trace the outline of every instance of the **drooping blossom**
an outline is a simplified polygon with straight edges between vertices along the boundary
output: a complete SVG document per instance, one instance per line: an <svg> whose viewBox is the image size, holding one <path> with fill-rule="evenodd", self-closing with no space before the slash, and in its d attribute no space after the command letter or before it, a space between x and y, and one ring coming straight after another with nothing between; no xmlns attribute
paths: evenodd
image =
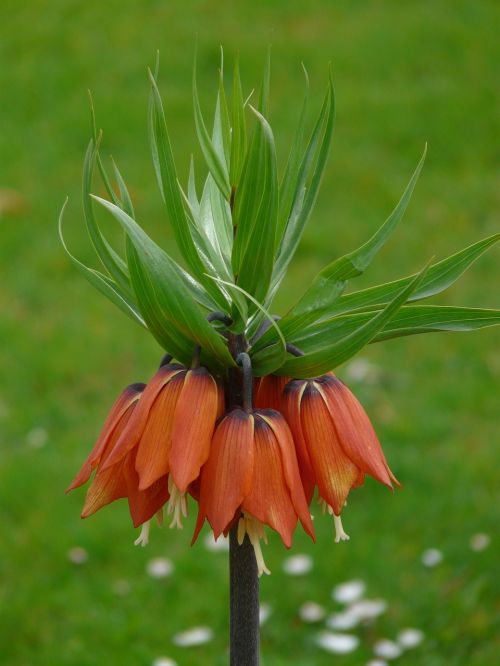
<svg viewBox="0 0 500 666"><path fill-rule="evenodd" d="M195 541L205 519L209 522L217 539L221 533L226 534L233 525L238 525L238 539L241 544L246 534L254 547L259 574L269 573L262 555L260 540L265 539L264 526L267 525L279 533L286 548L291 546L293 533L298 519L307 533L314 539L314 532L300 477L292 436L284 418L279 412L272 410L257 410L250 412L237 408L227 414L218 425L215 431L209 458L201 473L198 521L193 539Z"/></svg>
<svg viewBox="0 0 500 666"><path fill-rule="evenodd" d="M102 488L107 488L106 503L120 497L134 495L132 502L134 506L146 497L163 498L161 506L167 501L167 514L172 516L171 526L182 527L182 517L187 515L187 491L199 475L200 469L207 459L216 419L223 411L223 397L221 388L205 368L199 367L189 370L180 365L168 363L161 366L147 385L141 387L140 400L136 396L132 407L119 419L119 427L114 426L112 440L108 443L105 456L99 455L103 445L99 441L77 479L82 483L88 480L93 465L99 467L84 508L84 516L89 515L102 506ZM127 399L123 397L114 407L108 420L113 424L123 411L122 405ZM139 522L145 511L135 511L134 525L141 524L150 519L154 513ZM147 540L149 525L144 525L144 540Z"/></svg>
<svg viewBox="0 0 500 666"><path fill-rule="evenodd" d="M307 499L311 500L315 484L318 488L320 504L334 516L337 541L349 539L343 529L340 516L350 490L363 483L366 473L392 489L394 483L399 484L388 466L380 444L369 419L360 403L346 386L331 373L312 380L295 380L286 385L283 395L283 409L294 438L303 483Z"/></svg>
<svg viewBox="0 0 500 666"><path fill-rule="evenodd" d="M166 478L160 479L146 489L139 489L139 480L135 467L136 451L132 449L113 466L106 467L106 463L113 454L122 434L126 429L145 389L145 384L133 384L124 390L112 407L94 447L67 491L75 489L88 481L93 471L97 470L95 476L87 492L82 514L83 518L88 517L104 506L118 499L127 498L133 523L135 527L146 523L161 510L168 498Z"/></svg>

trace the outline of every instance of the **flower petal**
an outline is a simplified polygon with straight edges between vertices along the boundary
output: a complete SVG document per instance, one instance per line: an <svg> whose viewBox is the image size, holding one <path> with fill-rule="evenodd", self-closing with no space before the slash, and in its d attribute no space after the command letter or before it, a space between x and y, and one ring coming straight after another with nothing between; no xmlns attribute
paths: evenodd
<svg viewBox="0 0 500 666"><path fill-rule="evenodd" d="M197 537L206 516L214 532L215 539L222 533L233 519L243 500L250 491L253 469L253 452L254 418L241 409L235 409L226 416L217 427L214 434L209 458L201 473L201 481L198 519L193 542Z"/></svg>
<svg viewBox="0 0 500 666"><path fill-rule="evenodd" d="M66 493L82 485L88 481L92 472L107 455L111 450L110 443L116 442L116 435L120 434L128 420L122 418L129 408L136 403L145 388L145 384L133 384L125 388L113 405L109 413L99 436L92 450L78 473L66 491Z"/></svg>
<svg viewBox="0 0 500 666"><path fill-rule="evenodd" d="M93 514L99 509L116 500L123 498L127 496L127 485L124 473L124 468L126 463L126 459L124 459L112 467L98 471L94 479L87 492L85 501L81 516L85 518Z"/></svg>
<svg viewBox="0 0 500 666"><path fill-rule="evenodd" d="M142 435L148 419L149 413L159 393L162 389L174 376L185 373L185 368L176 364L171 364L160 367L143 391L138 407L126 428L119 439L111 454L104 464L104 469L112 466L125 457L125 455L137 445Z"/></svg>
<svg viewBox="0 0 500 666"><path fill-rule="evenodd" d="M139 489L144 490L169 472L169 458L171 447L172 426L176 407L184 382L184 376L180 373L173 376L170 380L161 390L150 409L145 427L138 445L135 461L135 467L139 475Z"/></svg>
<svg viewBox="0 0 500 666"><path fill-rule="evenodd" d="M319 491L320 496L332 507L336 515L340 515L349 491L359 476L359 470L344 453L341 446L328 409L314 381L305 389L301 403L301 424Z"/></svg>
<svg viewBox="0 0 500 666"><path fill-rule="evenodd" d="M378 438L364 409L349 389L339 380L331 374L325 376L318 381L319 388L329 409L342 448L347 456L363 471L392 489L391 479L396 480L388 466Z"/></svg>
<svg viewBox="0 0 500 666"><path fill-rule="evenodd" d="M283 394L283 413L292 433L296 451L300 474L304 490L307 503L310 504L313 496L315 484L314 472L312 466L302 430L300 415L300 406L303 393L308 383L303 380L295 380L288 383Z"/></svg>
<svg viewBox="0 0 500 666"><path fill-rule="evenodd" d="M242 507L244 511L279 533L286 548L291 546L293 532L297 522L297 516L285 478L280 447L274 433L265 420L256 413L255 418L254 445L254 468L251 491L243 501Z"/></svg>
<svg viewBox="0 0 500 666"><path fill-rule="evenodd" d="M311 537L315 542L315 535L310 513L306 499L299 470L292 434L282 414L274 410L259 410L260 417L265 420L273 432L280 449L285 477L290 493L293 505L304 529Z"/></svg>
<svg viewBox="0 0 500 666"><path fill-rule="evenodd" d="M261 378L254 395L254 404L256 408L273 409L277 411L281 411L282 399L283 392L286 385L291 379L288 377L273 375L268 375Z"/></svg>
<svg viewBox="0 0 500 666"><path fill-rule="evenodd" d="M153 517L163 506L169 498L167 479L167 474L157 480L145 490L139 490L139 477L136 468L135 451L131 451L125 459L124 464L124 475L127 487L127 494L130 514L135 528Z"/></svg>
<svg viewBox="0 0 500 666"><path fill-rule="evenodd" d="M172 445L170 459L170 468L173 481L181 493L185 492L188 486L199 474L201 467L209 457L210 445L216 421L219 400L217 383L208 371L202 367L188 371L177 405L172 430Z"/></svg>

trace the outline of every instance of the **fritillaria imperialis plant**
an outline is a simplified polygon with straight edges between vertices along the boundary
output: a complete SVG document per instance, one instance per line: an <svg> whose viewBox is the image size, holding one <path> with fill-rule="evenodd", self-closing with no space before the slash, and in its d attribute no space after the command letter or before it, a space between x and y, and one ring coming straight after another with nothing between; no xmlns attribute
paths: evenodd
<svg viewBox="0 0 500 666"><path fill-rule="evenodd" d="M181 527L190 502L198 511L193 543L206 522L216 537L230 534L231 608L231 663L248 665L258 662L258 575L268 572L261 549L266 527L276 531L288 548L298 522L314 540L309 506L314 498L333 517L336 541L348 539L340 519L350 490L363 484L366 473L391 488L398 483L388 465L367 414L352 393L332 372L369 344L402 336L439 331L467 331L500 323L500 311L420 304L453 284L473 262L499 239L500 234L480 241L440 261L428 263L419 273L366 289L345 293L348 281L362 274L395 230L406 209L424 161L423 156L392 214L363 246L327 264L283 317L273 316L272 303L296 251L315 202L331 144L334 122L334 91L330 74L323 103L306 141L307 93L283 173L279 175L273 134L268 111L270 70L268 58L257 102L243 93L237 62L234 67L231 104L227 101L221 66L211 133L201 109L194 75L193 92L195 126L207 172L200 192L192 162L186 190L179 184L156 75L150 72L149 137L158 186L184 263L179 266L140 226L123 176L113 162L114 188L100 155L100 137L95 128L84 161L83 204L86 227L102 266L98 271L69 256L89 281L135 322L150 332L167 355L147 384L131 384L118 397L91 452L69 489L83 485L95 473L85 499L83 518L119 498L127 498L134 527L143 526L136 543L148 543L150 519L167 514L172 527ZM103 235L96 220L96 206L108 212L125 232L124 252L114 249ZM90 193L96 168L108 194L108 200Z"/></svg>

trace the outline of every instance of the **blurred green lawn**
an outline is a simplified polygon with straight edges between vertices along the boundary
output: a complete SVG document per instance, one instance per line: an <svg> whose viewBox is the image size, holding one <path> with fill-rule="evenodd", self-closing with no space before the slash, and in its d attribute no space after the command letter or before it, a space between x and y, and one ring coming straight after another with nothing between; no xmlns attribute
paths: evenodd
<svg viewBox="0 0 500 666"><path fill-rule="evenodd" d="M239 50L246 88L257 86L266 45L273 43L272 119L282 157L299 113L303 81L299 62L307 64L312 84L312 106L322 98L328 61L332 59L338 101L333 153L318 204L277 308L284 308L325 262L362 242L391 211L428 140L429 157L403 226L359 286L418 270L434 253L439 258L499 229L493 217L499 203L494 164L498 153L498 3L491 0L366 1L247 0L162 2L2 0L0 14L0 189L17 191L20 201L6 205L0 225L0 664L7 666L150 664L163 653L183 665L225 664L227 660L227 555L189 547L190 531L154 530L150 547L136 550L125 506L110 507L86 522L79 521L82 492L65 498L63 491L91 445L110 403L125 384L150 377L161 353L156 344L98 295L71 267L58 242L55 222L65 195L70 194L66 233L77 256L92 257L82 226L79 189L82 158L90 133L86 88L92 88L107 155L112 152L131 186L140 221L155 238L170 248L172 239L154 181L146 136L147 68L161 49L161 83L180 173L185 177L190 153L200 156L194 140L190 79L195 38L198 34L200 92L206 109L211 104L221 43L229 65ZM285 551L273 537L265 555L274 575L261 581L262 598L274 611L262 630L263 666L366 664L374 641L412 625L426 632L424 645L400 658L401 664L489 666L498 663L498 485L498 380L500 372L499 335L494 329L471 335L421 336L369 348L361 355L378 369L375 382L349 381L371 414L391 464L405 489L392 495L372 482L353 494L344 516L351 543L334 545L330 521L318 515L316 546L297 533L295 552L312 554L315 570L303 578L290 579L280 570ZM388 612L373 625L358 631L362 646L349 656L328 655L313 644L318 627L305 625L298 619L299 604L313 599L333 611L332 585L352 578L364 579L370 595L388 600ZM440 302L498 307L498 250L483 258ZM184 649L171 645L174 633L199 623L214 628L215 640L204 647ZM171 557L176 574L161 582L146 576L145 565L154 556ZM433 570L421 566L420 553L431 546L443 550L445 561ZM479 554L469 549L469 538L478 531L492 535L491 546ZM79 568L68 562L67 551L76 545L88 550L89 561ZM121 597L113 590L121 579L130 582L130 593ZM338 373L348 379L348 367Z"/></svg>

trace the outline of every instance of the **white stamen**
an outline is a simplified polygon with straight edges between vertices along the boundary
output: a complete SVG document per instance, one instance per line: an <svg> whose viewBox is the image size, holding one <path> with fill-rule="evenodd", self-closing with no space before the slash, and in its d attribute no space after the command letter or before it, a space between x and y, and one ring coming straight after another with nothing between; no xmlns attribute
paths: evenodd
<svg viewBox="0 0 500 666"><path fill-rule="evenodd" d="M140 535L134 542L134 545L144 547L149 543L150 524L150 520L149 520L142 524Z"/></svg>
<svg viewBox="0 0 500 666"><path fill-rule="evenodd" d="M158 526L161 527L163 526L164 516L163 507L157 511L155 515L157 523Z"/></svg>
<svg viewBox="0 0 500 666"><path fill-rule="evenodd" d="M341 517L334 514L333 517L334 521L335 533L335 543L339 543L341 541L348 541L350 538L344 530L342 524Z"/></svg>
<svg viewBox="0 0 500 666"><path fill-rule="evenodd" d="M245 535L247 533L254 550L258 571L259 578L263 573L270 575L270 571L266 566L261 549L260 540L261 538L267 545L267 538L265 533L263 524L260 521L248 514L244 513L243 514L238 523L238 532L237 534L239 546L243 543Z"/></svg>
<svg viewBox="0 0 500 666"><path fill-rule="evenodd" d="M171 529L175 527L179 529L183 529L182 518L187 518L187 499L185 493L181 493L174 483L171 477L169 477L168 486L170 497L166 505L167 515L172 516L172 521L169 527Z"/></svg>

